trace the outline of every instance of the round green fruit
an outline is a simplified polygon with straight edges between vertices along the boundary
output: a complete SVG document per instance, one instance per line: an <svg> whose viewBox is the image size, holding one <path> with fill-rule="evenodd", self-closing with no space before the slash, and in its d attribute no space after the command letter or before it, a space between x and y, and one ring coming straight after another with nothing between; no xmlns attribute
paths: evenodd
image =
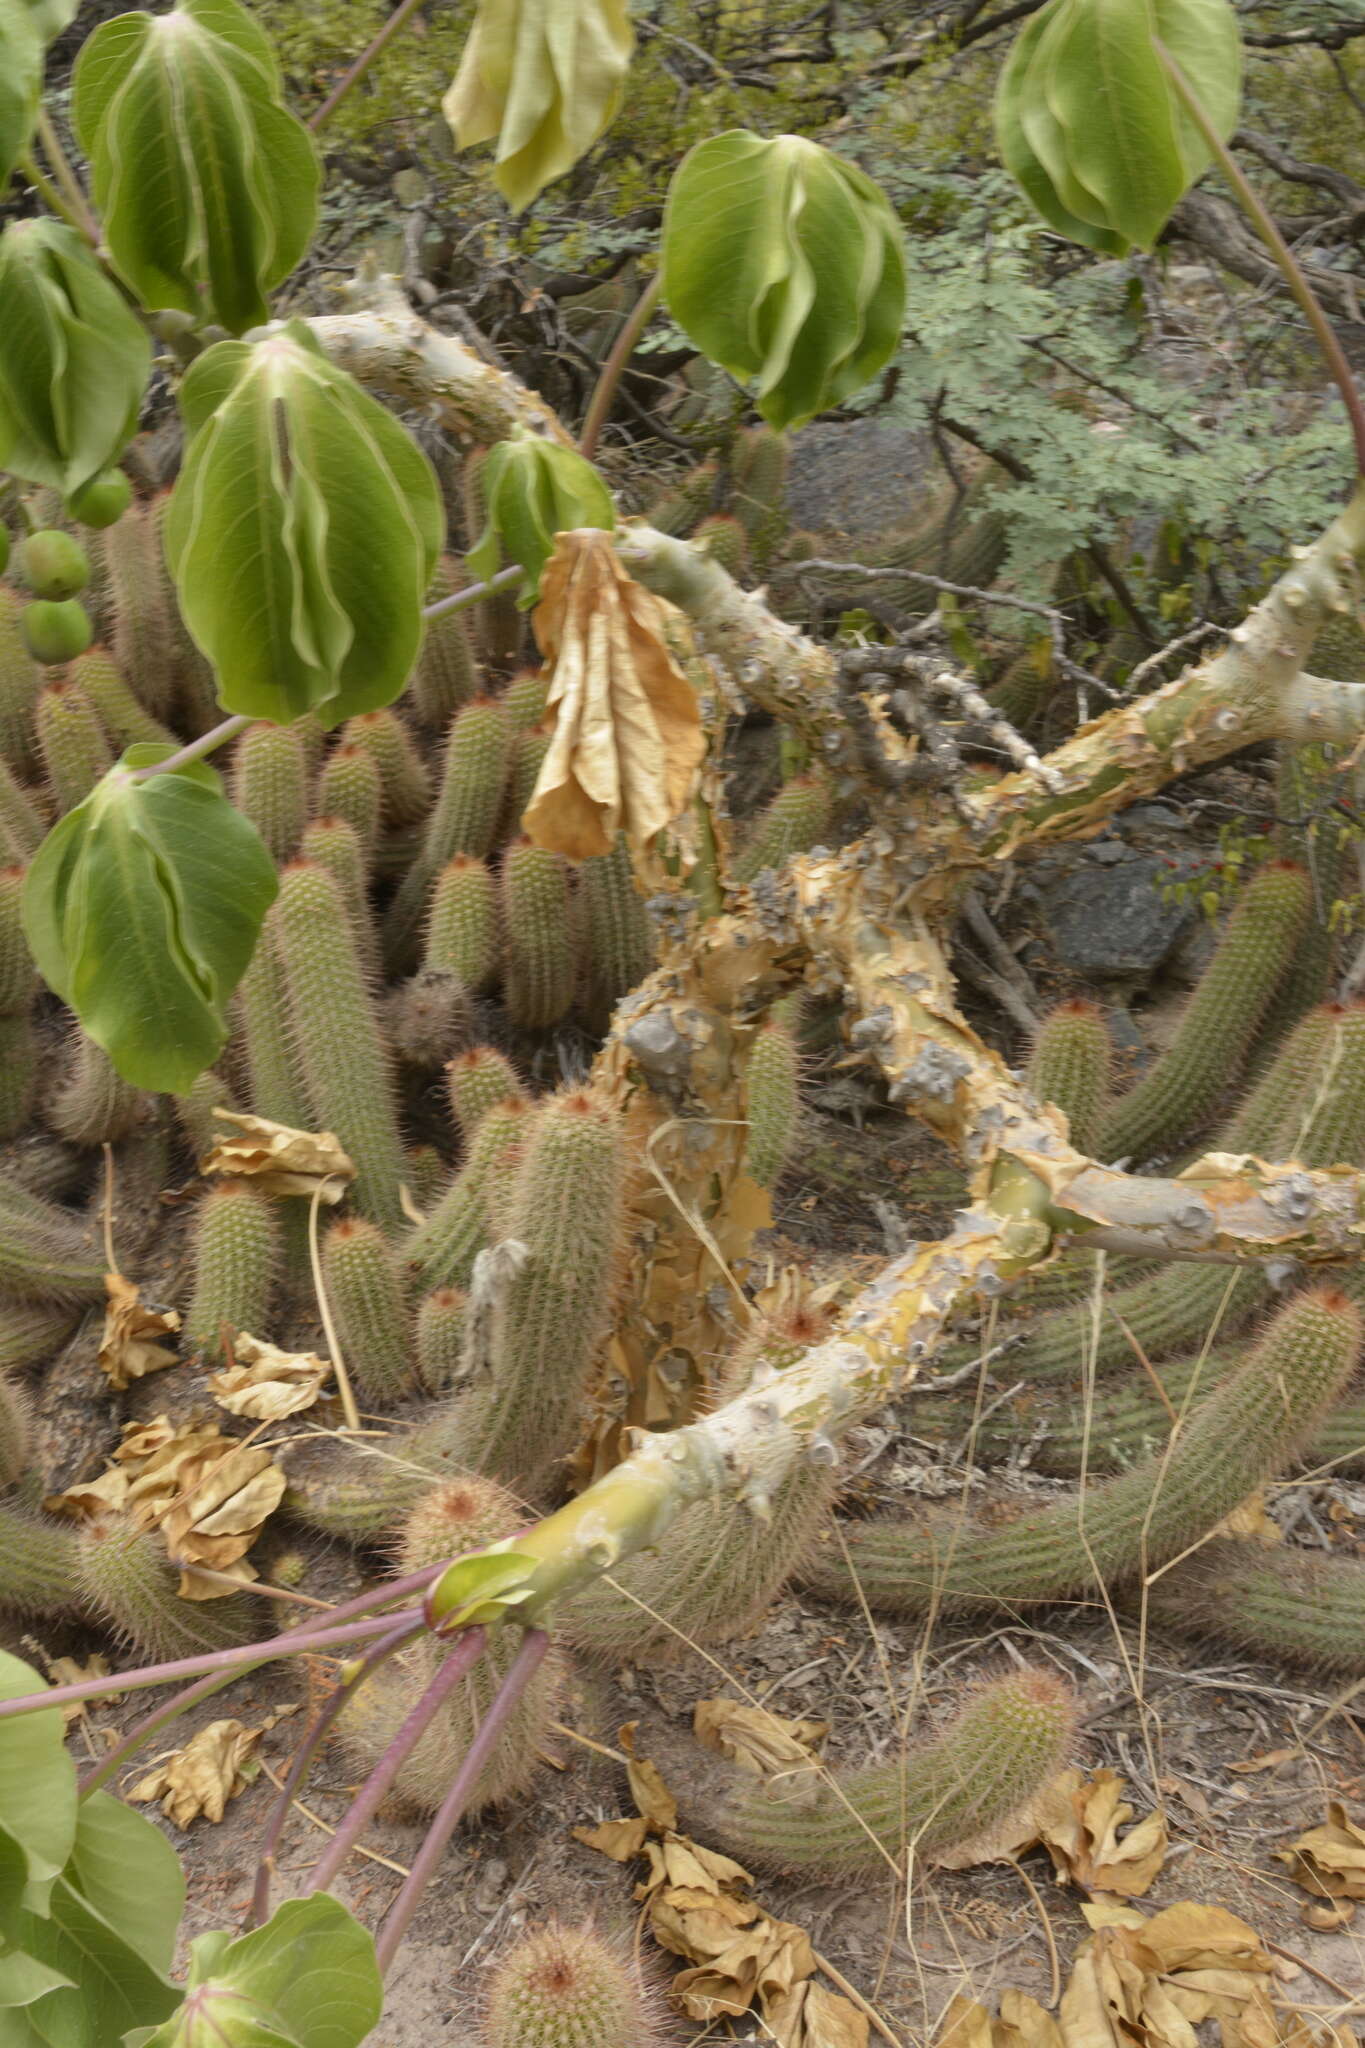
<svg viewBox="0 0 1365 2048"><path fill-rule="evenodd" d="M69 517L79 523L95 528L105 528L117 522L128 508L132 494L130 479L120 469L112 468L102 473L66 500L65 508Z"/></svg>
<svg viewBox="0 0 1365 2048"><path fill-rule="evenodd" d="M32 658L43 664L59 664L75 658L89 647L93 638L92 622L83 605L75 600L60 602L40 600L28 605L21 614L20 623L23 639Z"/></svg>
<svg viewBox="0 0 1365 2048"><path fill-rule="evenodd" d="M69 535L58 529L47 529L30 534L21 544L18 552L20 574L37 598L49 600L72 599L89 582L90 566L84 549Z"/></svg>

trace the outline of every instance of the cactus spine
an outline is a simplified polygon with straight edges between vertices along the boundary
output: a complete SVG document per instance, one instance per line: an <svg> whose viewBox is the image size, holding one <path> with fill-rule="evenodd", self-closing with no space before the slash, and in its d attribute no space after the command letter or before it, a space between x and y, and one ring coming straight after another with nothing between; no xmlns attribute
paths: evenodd
<svg viewBox="0 0 1365 2048"><path fill-rule="evenodd" d="M0 748L11 771L22 776L34 766L33 714L43 674L29 653L19 625L25 602L13 591L0 584Z"/></svg>
<svg viewBox="0 0 1365 2048"><path fill-rule="evenodd" d="M40 844L47 829L30 796L18 783L7 760L0 758L0 848L12 862L25 863ZM0 729L0 752L6 752L2 729Z"/></svg>
<svg viewBox="0 0 1365 2048"><path fill-rule="evenodd" d="M487 1110L470 1144L468 1160L434 1208L412 1234L405 1249L406 1262L418 1287L424 1292L448 1286L468 1287L476 1255L491 1239L495 1225L489 1209L494 1168L502 1154L525 1143L533 1121L533 1107L519 1094Z"/></svg>
<svg viewBox="0 0 1365 2048"><path fill-rule="evenodd" d="M1328 1674L1349 1677L1365 1676L1365 1562L1354 1556L1314 1553L1218 1537L1152 1580L1145 1593L1150 1621L1203 1640L1214 1637L1250 1653Z"/></svg>
<svg viewBox="0 0 1365 2048"><path fill-rule="evenodd" d="M158 719L171 716L176 696L180 630L178 617L172 616L173 597L161 556L160 515L147 504L137 504L98 536L95 552L100 563L107 632L115 662L122 676L129 678L140 700Z"/></svg>
<svg viewBox="0 0 1365 2048"><path fill-rule="evenodd" d="M381 795L381 818L388 826L399 827L416 822L427 812L431 797L430 775L405 725L392 709L385 708L360 714L346 723L344 741L360 746L372 756L378 769Z"/></svg>
<svg viewBox="0 0 1365 2048"><path fill-rule="evenodd" d="M427 621L425 639L411 686L414 711L424 726L444 728L457 711L477 693L478 681L465 613L454 611ZM457 558L448 554L440 558L427 599L433 605L465 588L467 579Z"/></svg>
<svg viewBox="0 0 1365 2048"><path fill-rule="evenodd" d="M405 1519L397 1552L398 1570L404 1575L446 1561L509 1535L524 1521L524 1512L502 1488L485 1479L463 1478L427 1490ZM496 1689L517 1651L517 1632L510 1628L495 1633L484 1656L444 1705L398 1772L394 1794L406 1806L426 1813L438 1807ZM370 1763L378 1759L439 1668L448 1648L429 1636L373 1675L339 1717L342 1736ZM532 1679L505 1726L475 1789L473 1811L523 1793L533 1778L561 1675L561 1663L552 1652Z"/></svg>
<svg viewBox="0 0 1365 2048"><path fill-rule="evenodd" d="M1106 1113L1101 1122L1098 1143L1101 1158L1143 1160L1193 1127L1213 1108L1229 1082L1238 1072L1303 933L1312 905L1311 883L1303 870L1287 863L1273 863L1254 876L1243 891L1214 954L1184 1012L1174 1041L1144 1078Z"/></svg>
<svg viewBox="0 0 1365 2048"><path fill-rule="evenodd" d="M284 974L269 920L237 991L236 1010L250 1107L256 1114L293 1128L307 1128L310 1114L291 1053L287 1028Z"/></svg>
<svg viewBox="0 0 1365 2048"><path fill-rule="evenodd" d="M389 1031L398 1058L419 1069L438 1069L474 1037L473 1014L467 991L456 975L425 967L390 993L386 1012Z"/></svg>
<svg viewBox="0 0 1365 2048"><path fill-rule="evenodd" d="M341 895L329 872L298 861L286 868L272 913L290 1018L292 1044L316 1127L333 1131L356 1166L355 1200L362 1213L385 1227L398 1228L402 1219L398 1191L404 1170L389 1056L367 988Z"/></svg>
<svg viewBox="0 0 1365 2048"><path fill-rule="evenodd" d="M193 1225L194 1282L190 1305L185 1319L184 1338L187 1349L215 1360L221 1359L235 1334L244 1331L257 1336L268 1333L273 1285L279 1261L280 1235L278 1219L269 1199L247 1182L227 1180L207 1191L200 1204Z"/></svg>
<svg viewBox="0 0 1365 2048"><path fill-rule="evenodd" d="M416 1353L419 1377L423 1387L432 1394L449 1393L460 1380L467 1298L460 1289L445 1287L426 1294L419 1303L416 1327Z"/></svg>
<svg viewBox="0 0 1365 2048"><path fill-rule="evenodd" d="M71 1143L91 1148L126 1136L138 1120L147 1097L121 1078L106 1052L77 1027L68 1072L49 1109L49 1120L53 1128Z"/></svg>
<svg viewBox="0 0 1365 2048"><path fill-rule="evenodd" d="M900 1857L908 1844L921 1859L996 1829L1027 1804L1066 1763L1077 1717L1073 1694L1053 1673L1035 1667L981 1684L946 1729L899 1760L833 1775L833 1784L794 1777L766 1790L745 1780L706 1822L706 1836L748 1863L782 1871L834 1877L883 1868L885 1855Z"/></svg>
<svg viewBox="0 0 1365 2048"><path fill-rule="evenodd" d="M41 688L35 706L35 728L39 753L58 815L63 815L82 801L114 763L94 706L79 688L61 678Z"/></svg>
<svg viewBox="0 0 1365 2048"><path fill-rule="evenodd" d="M539 670L528 669L512 677L500 699L509 730L514 735L538 726L544 721L548 708L548 683Z"/></svg>
<svg viewBox="0 0 1365 2048"><path fill-rule="evenodd" d="M402 967L411 956L425 915L430 888L437 873L459 853L483 858L495 843L510 763L510 733L501 707L490 699L475 699L458 714L449 731L437 800L427 820L419 855L410 867L389 912L385 932L385 954L391 965Z"/></svg>
<svg viewBox="0 0 1365 2048"><path fill-rule="evenodd" d="M343 818L323 815L306 826L299 847L301 858L326 870L331 875L346 906L362 965L370 980L377 983L380 974L378 932L368 896L367 860L362 845L353 825Z"/></svg>
<svg viewBox="0 0 1365 2048"><path fill-rule="evenodd" d="M734 509L750 540L756 571L764 574L787 526L785 502L790 450L786 435L762 425L743 434L735 450L734 471L735 484Z"/></svg>
<svg viewBox="0 0 1365 2048"><path fill-rule="evenodd" d="M343 1217L327 1232L322 1255L323 1277L345 1363L365 1398L383 1406L402 1399L413 1387L413 1345L396 1257L381 1232L362 1218Z"/></svg>
<svg viewBox="0 0 1365 2048"><path fill-rule="evenodd" d="M633 1972L591 1926L572 1927L554 1921L524 1933L494 1964L483 2013L481 2039L485 2048L650 2048L659 2041L652 2001L642 1994Z"/></svg>
<svg viewBox="0 0 1365 2048"><path fill-rule="evenodd" d="M107 1521L82 1531L77 1540L75 1578L82 1600L136 1653L149 1661L161 1661L238 1645L251 1639L254 1630L252 1602L241 1594L207 1601L189 1601L177 1593L178 1575L157 1535L128 1516L110 1516Z"/></svg>
<svg viewBox="0 0 1365 2048"><path fill-rule="evenodd" d="M760 814L751 833L733 862L733 879L747 886L765 869L781 870L793 854L804 852L818 844L830 828L832 813L829 791L823 778L811 773L786 782Z"/></svg>
<svg viewBox="0 0 1365 2048"><path fill-rule="evenodd" d="M66 1211L25 1189L14 1178L0 1174L0 1291L26 1302L60 1303L98 1300L104 1296L103 1261L92 1251L89 1231Z"/></svg>
<svg viewBox="0 0 1365 2048"><path fill-rule="evenodd" d="M561 856L522 839L507 848L501 875L501 907L506 950L504 990L509 1017L522 1029L544 1030L564 1016L573 1003L576 976L567 867Z"/></svg>
<svg viewBox="0 0 1365 2048"><path fill-rule="evenodd" d="M218 1133L213 1111L217 1108L234 1108L230 1090L221 1076L209 1068L197 1078L187 1093L174 1098L175 1113L196 1162L204 1158L211 1148Z"/></svg>
<svg viewBox="0 0 1365 2048"><path fill-rule="evenodd" d="M37 1090L37 1052L31 1015L26 1011L0 1014L0 1138L12 1138L20 1133L29 1119Z"/></svg>
<svg viewBox="0 0 1365 2048"><path fill-rule="evenodd" d="M78 1538L68 1525L28 1514L10 1504L0 1504L0 1553L4 1559L4 1570L0 1577L0 1608L47 1621L70 1610L74 1607Z"/></svg>
<svg viewBox="0 0 1365 2048"><path fill-rule="evenodd" d="M746 1115L748 1126L745 1149L745 1169L762 1188L775 1188L794 1144L799 1120L799 1056L791 1033L776 1022L768 1022L756 1035L745 1072Z"/></svg>
<svg viewBox="0 0 1365 2048"><path fill-rule="evenodd" d="M1345 1383L1354 1365L1361 1334L1360 1314L1341 1292L1322 1287L1295 1297L1268 1324L1244 1364L1196 1409L1167 1451L1085 1492L1080 1499L1064 1499L999 1528L966 1528L955 1518L933 1527L870 1523L849 1527L851 1570L871 1606L903 1612L1054 1600L1088 1592L1159 1565L1207 1532L1292 1455ZM853 1586L845 1560L825 1552L812 1571L812 1584L847 1596Z"/></svg>
<svg viewBox="0 0 1365 2048"><path fill-rule="evenodd" d="M529 1257L511 1280L495 1329L491 1377L470 1395L469 1440L478 1452L470 1461L531 1491L545 1484L559 1461L574 1448L588 1382L608 1320L615 1272L624 1233L625 1159L623 1130L618 1114L579 1089L543 1103L515 1181L504 1235L526 1246ZM481 1128L474 1152L483 1146L493 1112Z"/></svg>
<svg viewBox="0 0 1365 2048"><path fill-rule="evenodd" d="M79 1319L77 1310L44 1304L17 1302L0 1303L0 1374L22 1371L31 1366L50 1361L70 1337Z"/></svg>
<svg viewBox="0 0 1365 2048"><path fill-rule="evenodd" d="M526 1101L520 1081L509 1061L491 1045L475 1045L447 1065L447 1084L453 1115L466 1149L470 1146L475 1132L486 1114L497 1105L512 1100Z"/></svg>
<svg viewBox="0 0 1365 2048"><path fill-rule="evenodd" d="M655 936L649 913L636 884L629 846L620 832L610 853L585 859L578 870L579 890L587 941L587 1008L595 1028L603 1030L616 1003L646 977L655 964Z"/></svg>
<svg viewBox="0 0 1365 2048"><path fill-rule="evenodd" d="M500 948L496 886L484 861L459 853L437 874L428 921L423 964L427 968L453 974L471 993L487 987L497 970Z"/></svg>
<svg viewBox="0 0 1365 2048"><path fill-rule="evenodd" d="M378 764L372 752L357 744L343 742L328 755L318 776L317 805L319 815L344 819L354 830L367 862L372 860L379 835L382 801L382 792Z"/></svg>
<svg viewBox="0 0 1365 2048"><path fill-rule="evenodd" d="M148 712L121 673L110 651L96 644L69 664L68 679L83 693L92 706L115 752L120 753L133 744L160 744L174 748L181 744L170 730Z"/></svg>
<svg viewBox="0 0 1365 2048"><path fill-rule="evenodd" d="M279 863L295 853L308 815L306 756L301 738L291 727L261 722L249 726L240 736L234 752L232 782L233 801L254 826L271 855Z"/></svg>
<svg viewBox="0 0 1365 2048"><path fill-rule="evenodd" d="M1054 1104L1068 1117L1073 1144L1085 1152L1093 1149L1110 1090L1111 1044L1103 1014L1097 1005L1077 998L1057 1005L1042 1021L1034 1041L1027 1070L1027 1084L1041 1101Z"/></svg>
<svg viewBox="0 0 1365 2048"><path fill-rule="evenodd" d="M0 1013L9 1014L26 1011L37 989L38 978L21 922L21 905L25 871L22 865L0 868Z"/></svg>

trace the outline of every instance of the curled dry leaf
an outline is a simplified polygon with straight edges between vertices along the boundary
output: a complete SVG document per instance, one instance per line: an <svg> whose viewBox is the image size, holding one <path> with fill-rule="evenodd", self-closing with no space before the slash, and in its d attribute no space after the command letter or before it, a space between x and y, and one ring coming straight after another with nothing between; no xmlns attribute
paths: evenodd
<svg viewBox="0 0 1365 2048"><path fill-rule="evenodd" d="M767 1779L813 1774L821 1748L831 1729L826 1721L789 1719L729 1699L702 1699L694 1707L693 1732L702 1743L751 1774Z"/></svg>
<svg viewBox="0 0 1365 2048"><path fill-rule="evenodd" d="M673 1978L672 1998L688 2016L704 2024L741 2015L756 2005L770 2038L785 2048L867 2048L867 2017L847 1999L812 1982L818 1965L807 1934L796 1924L775 1920L750 1893L751 1875L734 1860L676 1832L677 1804L654 1765L634 1755L634 1723L619 1731L640 1816L573 1830L576 1839L623 1864L642 1852L648 1860L648 1874L636 1888L656 1941L689 1964Z"/></svg>
<svg viewBox="0 0 1365 2048"><path fill-rule="evenodd" d="M80 1683L90 1679L108 1677L112 1668L103 1653L95 1652L84 1662L72 1656L59 1656L47 1660L47 1672L50 1682L55 1686ZM87 1716L89 1702L70 1702L61 1708L64 1722L68 1725ZM121 1693L112 1693L105 1696L101 1703L115 1703L127 1696Z"/></svg>
<svg viewBox="0 0 1365 2048"><path fill-rule="evenodd" d="M124 1388L134 1380L178 1363L178 1353L158 1341L179 1331L182 1319L176 1310L161 1311L142 1304L137 1287L115 1271L105 1274L107 1305L98 1361L116 1391Z"/></svg>
<svg viewBox="0 0 1365 2048"><path fill-rule="evenodd" d="M1145 1895L1160 1870L1168 1848L1168 1829L1163 1813L1149 1813L1120 1839L1120 1830L1133 1820L1133 1807L1124 1799L1122 1779L1106 1768L1087 1775L1075 1769L1063 1771L1046 1787L1031 1812L1038 1839L1049 1849L1059 1882L1073 1882L1086 1889L1128 1897Z"/></svg>
<svg viewBox="0 0 1365 2048"><path fill-rule="evenodd" d="M665 644L660 602L624 573L607 533L586 529L560 534L542 576L540 602L532 616L536 638L551 671L547 706L554 733L522 825L533 842L575 860L611 852L619 829L639 848L685 809L693 793L705 750L697 695Z"/></svg>
<svg viewBox="0 0 1365 2048"><path fill-rule="evenodd" d="M307 1133L256 1116L214 1107L213 1116L236 1131L217 1136L199 1171L206 1175L217 1174L248 1179L268 1195L312 1197L317 1192L324 1203L338 1204L355 1175L354 1165L332 1132Z"/></svg>
<svg viewBox="0 0 1365 2048"><path fill-rule="evenodd" d="M1355 1900L1365 1898L1365 1831L1350 1819L1342 1803L1329 1802L1327 1823L1301 1835L1285 1849L1275 1852L1276 1858L1287 1866L1294 1881L1320 1900Z"/></svg>
<svg viewBox="0 0 1365 2048"><path fill-rule="evenodd" d="M244 1557L284 1494L285 1476L266 1448L222 1435L215 1423L174 1428L164 1415L149 1422L127 1426L107 1472L45 1499L45 1508L81 1520L96 1521L110 1510L131 1513L146 1526L159 1529L171 1560L181 1567L180 1595L195 1600L219 1599L232 1590L199 1577L195 1565L226 1573L245 1584L257 1576Z"/></svg>
<svg viewBox="0 0 1365 2048"><path fill-rule="evenodd" d="M235 1719L216 1720L198 1731L186 1745L159 1758L152 1770L131 1787L126 1797L136 1802L160 1801L163 1813L178 1827L185 1828L202 1815L215 1824L222 1821L228 1803L259 1775L260 1766L253 1755L263 1735L281 1719L297 1710L292 1706L270 1716L262 1725L251 1729Z"/></svg>
<svg viewBox="0 0 1365 2048"><path fill-rule="evenodd" d="M273 1422L314 1405L332 1370L331 1363L311 1353L295 1355L244 1332L234 1340L234 1364L210 1377L209 1386L220 1406L234 1415Z"/></svg>

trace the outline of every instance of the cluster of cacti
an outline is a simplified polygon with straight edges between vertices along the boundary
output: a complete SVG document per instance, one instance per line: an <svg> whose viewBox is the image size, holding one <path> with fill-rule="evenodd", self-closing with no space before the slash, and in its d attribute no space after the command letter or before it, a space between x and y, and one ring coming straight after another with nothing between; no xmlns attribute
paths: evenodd
<svg viewBox="0 0 1365 2048"><path fill-rule="evenodd" d="M397 1254L381 1231L363 1218L344 1216L330 1228L322 1248L322 1275L343 1360L360 1393L370 1402L385 1405L401 1399L415 1384L412 1320L407 1307Z"/></svg>
<svg viewBox="0 0 1365 2048"><path fill-rule="evenodd" d="M446 1562L512 1534L525 1518L514 1497L488 1478L463 1477L426 1490L405 1517L396 1550L396 1567L402 1575ZM426 1813L437 1809L516 1650L518 1632L510 1627L493 1635L488 1651L446 1699L402 1765L394 1782L394 1798L403 1805ZM337 1727L347 1746L367 1768L377 1762L436 1675L449 1648L428 1635L369 1677L343 1709ZM562 1661L554 1652L543 1662L511 1714L476 1785L470 1812L524 1793L535 1773L562 1678Z"/></svg>
<svg viewBox="0 0 1365 2048"><path fill-rule="evenodd" d="M522 1934L492 1965L481 2018L482 2048L651 2048L658 2039L655 2005L626 1959L591 1926L571 1926L555 1921Z"/></svg>
<svg viewBox="0 0 1365 2048"><path fill-rule="evenodd" d="M811 1583L820 1591L900 1612L1054 1601L1107 1588L1155 1568L1203 1536L1292 1456L1349 1380L1362 1338L1360 1313L1341 1291L1320 1288L1296 1296L1270 1320L1244 1363L1195 1408L1164 1451L1093 1487L997 1526L966 1522L957 1513L906 1525L894 1520L853 1525L847 1531L847 1554L827 1547L807 1570Z"/></svg>
<svg viewBox="0 0 1365 2048"><path fill-rule="evenodd" d="M146 1099L142 1092L123 1080L102 1048L77 1026L71 1040L67 1070L47 1109L52 1128L74 1145L92 1147L124 1138L137 1122Z"/></svg>
<svg viewBox="0 0 1365 2048"><path fill-rule="evenodd" d="M273 1292L280 1264L280 1224L273 1204L246 1180L226 1180L209 1187L199 1201L192 1225L193 1289L184 1320L184 1343L189 1352L220 1360L240 1332L259 1337L269 1336Z"/></svg>
<svg viewBox="0 0 1365 2048"><path fill-rule="evenodd" d="M980 1684L944 1730L892 1760L857 1770L790 1772L766 1788L745 1775L727 1797L709 1797L696 1819L708 1842L730 1851L746 1865L814 1878L876 1873L910 1854L919 1868L938 1853L989 1835L1023 1810L1067 1762L1078 1713L1071 1689L1049 1669L1029 1668Z"/></svg>
<svg viewBox="0 0 1365 2048"><path fill-rule="evenodd" d="M1112 1046L1103 1012L1093 1002L1072 998L1054 1007L1043 1019L1034 1038L1026 1072L1027 1083L1041 1101L1056 1105L1067 1116L1072 1144L1082 1151L1092 1151L1111 1087Z"/></svg>

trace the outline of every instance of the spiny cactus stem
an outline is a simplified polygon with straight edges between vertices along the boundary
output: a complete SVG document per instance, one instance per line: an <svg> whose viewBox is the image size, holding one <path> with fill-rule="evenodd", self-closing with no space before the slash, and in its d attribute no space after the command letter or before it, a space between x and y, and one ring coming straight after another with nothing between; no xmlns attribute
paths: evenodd
<svg viewBox="0 0 1365 2048"><path fill-rule="evenodd" d="M396 1955L427 1886L438 1867L452 1833L462 1817L507 1722L550 1647L550 1636L538 1628L526 1630L518 1651L483 1718L377 1938L376 1957L382 1972L386 1972ZM458 1649L442 1668L442 1672L460 1655ZM312 1888L317 1888L316 1872Z"/></svg>
<svg viewBox="0 0 1365 2048"><path fill-rule="evenodd" d="M276 1852L295 1799L301 1794L311 1766L343 1707L370 1675L422 1632L404 1623L374 1644L322 1706L298 1746L270 1814L260 1847L251 1905L244 1925L248 1928L262 1925L270 1915L270 1899Z"/></svg>
<svg viewBox="0 0 1365 2048"><path fill-rule="evenodd" d="M467 587L422 609L423 619L429 620L471 607L482 599L513 587L523 581L524 571L516 565L500 570L487 580Z"/></svg>
<svg viewBox="0 0 1365 2048"><path fill-rule="evenodd" d="M412 1708L357 1795L308 1880L304 1895L330 1888L397 1777L405 1761L450 1694L462 1682L487 1647L487 1633L481 1626L466 1631L440 1666L434 1679ZM483 1726L493 1719L491 1710Z"/></svg>
<svg viewBox="0 0 1365 2048"><path fill-rule="evenodd" d="M321 1186L314 1191L310 1204L308 1220L308 1246L312 1282L346 1426L349 1430L360 1433L362 1426L353 1388L346 1366L332 1315L323 1273L318 1234L318 1217L321 1195Z"/></svg>
<svg viewBox="0 0 1365 2048"><path fill-rule="evenodd" d="M247 727L253 721L244 714L234 714L161 761L139 768L126 771L132 780L141 781L175 770L214 751Z"/></svg>

